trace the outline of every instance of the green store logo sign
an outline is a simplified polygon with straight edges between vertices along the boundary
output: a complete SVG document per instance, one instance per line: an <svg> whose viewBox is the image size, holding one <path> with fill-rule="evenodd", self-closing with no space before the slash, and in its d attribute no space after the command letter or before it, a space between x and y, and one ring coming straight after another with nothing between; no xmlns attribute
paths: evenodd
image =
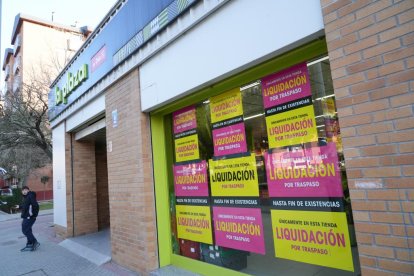
<svg viewBox="0 0 414 276"><path fill-rule="evenodd" d="M69 73L68 72L67 78L67 82L64 84L62 89L56 85L55 89L55 93L56 105L60 105L61 103L66 104L67 104L67 99L73 91L75 91L77 87L79 87L88 77L88 65L84 64L78 70L75 74Z"/></svg>

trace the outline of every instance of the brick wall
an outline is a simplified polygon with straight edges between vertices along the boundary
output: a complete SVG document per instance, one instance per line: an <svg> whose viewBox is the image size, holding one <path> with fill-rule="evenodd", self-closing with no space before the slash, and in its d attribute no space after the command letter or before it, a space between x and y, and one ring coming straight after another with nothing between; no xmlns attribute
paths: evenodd
<svg viewBox="0 0 414 276"><path fill-rule="evenodd" d="M36 192L37 196L37 200L53 199L53 172L52 166L51 164L43 167L32 170L30 172L26 180L26 184L31 190ZM47 181L45 185L41 181L41 177L48 176L49 178L48 183Z"/></svg>
<svg viewBox="0 0 414 276"><path fill-rule="evenodd" d="M96 147L95 149L96 155L95 160L96 158L96 173L97 195L97 203L98 225L98 230L104 229L109 227L110 223L109 203L108 186L108 178L107 161L106 148L105 144L100 144L96 143Z"/></svg>
<svg viewBox="0 0 414 276"><path fill-rule="evenodd" d="M413 114L414 92L414 1L410 0L401 1L383 0L379 1L321 0L323 14L333 80L342 135L359 251L362 271L362 275L414 275L414 123Z"/></svg>
<svg viewBox="0 0 414 276"><path fill-rule="evenodd" d="M65 165L66 171L65 169L66 175L66 208L67 222L66 233L64 228L57 228L56 231L57 235L63 238L70 237L74 236L73 227L73 214L72 181L72 169L71 171L72 164L71 141L72 137L70 133L65 133Z"/></svg>
<svg viewBox="0 0 414 276"><path fill-rule="evenodd" d="M76 141L70 133L65 133L66 174L67 222L66 237L77 236L97 232L98 230L97 207L97 199L95 153L95 143L91 141ZM61 228L57 234L64 236ZM71 169L73 165L73 173ZM73 198L72 196L73 189Z"/></svg>
<svg viewBox="0 0 414 276"><path fill-rule="evenodd" d="M96 176L95 142L91 141L76 141L72 140L73 154L73 168L74 202L74 222L75 236L98 232L97 209L97 199Z"/></svg>
<svg viewBox="0 0 414 276"><path fill-rule="evenodd" d="M148 115L141 112L140 102L139 79L138 71L134 70L128 75L121 79L106 92L106 111L107 139L108 185L109 189L112 259L116 262L133 270L145 274L158 267L156 232L156 221L153 177L149 119ZM112 124L112 113L115 109L118 113L118 124L116 128Z"/></svg>

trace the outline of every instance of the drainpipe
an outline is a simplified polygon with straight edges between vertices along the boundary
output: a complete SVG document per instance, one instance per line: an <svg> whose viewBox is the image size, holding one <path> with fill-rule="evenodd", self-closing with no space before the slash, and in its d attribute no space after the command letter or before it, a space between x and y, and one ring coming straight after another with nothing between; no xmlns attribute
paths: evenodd
<svg viewBox="0 0 414 276"><path fill-rule="evenodd" d="M70 147L71 153L71 188L72 206L72 235L74 238L75 234L75 217L74 198L74 166L73 147L73 135L71 132L71 140L70 138L71 143Z"/></svg>

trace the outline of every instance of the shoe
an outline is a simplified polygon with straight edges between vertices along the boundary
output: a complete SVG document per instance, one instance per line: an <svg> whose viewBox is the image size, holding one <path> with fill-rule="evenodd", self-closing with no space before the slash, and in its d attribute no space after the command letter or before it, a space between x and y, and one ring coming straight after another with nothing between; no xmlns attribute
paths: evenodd
<svg viewBox="0 0 414 276"><path fill-rule="evenodd" d="M31 251L35 251L40 245L40 243L36 241L33 245L31 249Z"/></svg>
<svg viewBox="0 0 414 276"><path fill-rule="evenodd" d="M21 252L28 251L33 249L33 245L31 244L26 244L26 246L20 250Z"/></svg>

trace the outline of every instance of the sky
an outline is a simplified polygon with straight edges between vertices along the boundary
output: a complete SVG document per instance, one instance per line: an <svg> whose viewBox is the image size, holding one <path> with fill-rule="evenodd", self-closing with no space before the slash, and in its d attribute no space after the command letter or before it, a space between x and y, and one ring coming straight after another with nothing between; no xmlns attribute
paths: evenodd
<svg viewBox="0 0 414 276"><path fill-rule="evenodd" d="M0 0L0 11L1 41L0 64L3 65L4 52L6 48L13 48L11 44L11 36L14 24L15 17L18 13L22 13L34 16L44 20L52 21L52 11L53 13L53 22L68 25L75 25L79 27L86 25L93 29L96 27L111 8L118 0ZM0 88L2 88L4 82L3 71L1 70Z"/></svg>

